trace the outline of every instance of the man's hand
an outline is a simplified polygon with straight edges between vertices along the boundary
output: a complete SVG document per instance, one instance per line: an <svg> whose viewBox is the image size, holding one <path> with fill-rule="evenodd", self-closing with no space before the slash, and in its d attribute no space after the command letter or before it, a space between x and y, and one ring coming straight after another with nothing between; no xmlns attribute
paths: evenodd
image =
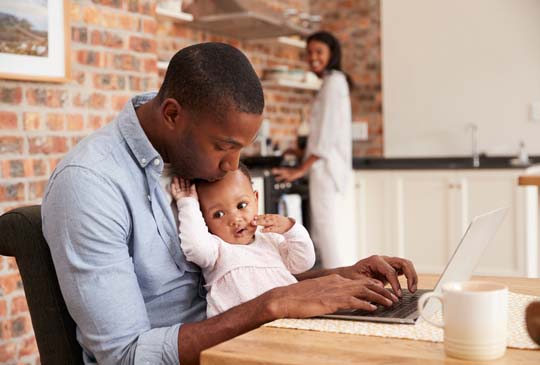
<svg viewBox="0 0 540 365"><path fill-rule="evenodd" d="M275 288L269 292L272 298L275 307L273 312L277 318L305 318L332 313L342 309L357 309L373 311L377 308L375 304L389 306L398 301L397 297L389 291L385 289L380 281L364 276L354 280L345 278L336 274L302 281L288 286Z"/></svg>
<svg viewBox="0 0 540 365"><path fill-rule="evenodd" d="M356 280L348 279L336 274L330 275L302 281L288 286L274 288L251 300L218 315L200 322L186 323L180 327L178 343L180 364L198 364L200 353L203 350L258 327L263 324L276 319L285 318L306 318L335 312L341 309L352 309L375 310L375 304L389 306L398 300L391 292L385 289L380 281L363 276Z"/></svg>
<svg viewBox="0 0 540 365"><path fill-rule="evenodd" d="M189 181L183 178L179 178L175 176L171 183L171 193L174 199L177 201L182 198L187 197L192 197L196 199L198 198L196 190L195 184L193 184Z"/></svg>
<svg viewBox="0 0 540 365"><path fill-rule="evenodd" d="M259 225L264 227L262 232L270 232L283 234L291 229L295 222L293 219L289 218L276 214L264 214L255 216L252 222L253 226Z"/></svg>
<svg viewBox="0 0 540 365"><path fill-rule="evenodd" d="M402 295L401 287L397 276L404 275L407 279L407 285L410 292L415 292L417 289L418 277L414 267L411 261L402 258L374 255L365 259L359 261L352 266L336 269L336 272L342 276L351 279L356 279L366 277L376 279L384 284L389 283L393 290L398 296Z"/></svg>

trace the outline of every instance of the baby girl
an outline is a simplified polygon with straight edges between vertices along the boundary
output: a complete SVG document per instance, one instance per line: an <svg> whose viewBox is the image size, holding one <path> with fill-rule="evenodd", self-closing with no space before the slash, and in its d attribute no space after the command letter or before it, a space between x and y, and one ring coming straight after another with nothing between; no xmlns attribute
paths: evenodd
<svg viewBox="0 0 540 365"><path fill-rule="evenodd" d="M198 182L196 186L188 181L174 177L171 186L171 192L178 206L179 234L182 248L187 259L201 267L206 283L208 308L206 316L211 317L252 299L273 288L298 282L292 274L298 274L308 270L314 265L315 259L313 244L305 228L290 218L274 214L258 215L258 192L253 190L249 172L245 166L240 165L239 169L226 174L223 179L213 182Z"/></svg>

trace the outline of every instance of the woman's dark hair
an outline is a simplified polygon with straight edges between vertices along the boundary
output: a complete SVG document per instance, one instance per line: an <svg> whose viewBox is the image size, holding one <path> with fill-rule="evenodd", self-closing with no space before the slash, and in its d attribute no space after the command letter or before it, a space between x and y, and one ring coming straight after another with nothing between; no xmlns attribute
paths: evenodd
<svg viewBox="0 0 540 365"><path fill-rule="evenodd" d="M330 53L330 58L328 63L325 68L327 70L337 70L343 72L346 78L350 90L354 89L354 83L351 77L341 69L341 47L339 41L330 33L326 31L318 31L308 36L307 40L307 44L312 41L317 41L325 44L329 47Z"/></svg>

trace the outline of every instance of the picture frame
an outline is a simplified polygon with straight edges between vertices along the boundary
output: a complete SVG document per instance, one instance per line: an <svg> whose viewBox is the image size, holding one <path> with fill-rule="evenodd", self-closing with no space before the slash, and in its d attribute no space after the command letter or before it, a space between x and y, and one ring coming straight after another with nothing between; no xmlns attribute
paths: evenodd
<svg viewBox="0 0 540 365"><path fill-rule="evenodd" d="M70 48L71 32L69 18L70 0L0 0L0 79L7 79L46 82L68 82L71 76L70 57Z"/></svg>

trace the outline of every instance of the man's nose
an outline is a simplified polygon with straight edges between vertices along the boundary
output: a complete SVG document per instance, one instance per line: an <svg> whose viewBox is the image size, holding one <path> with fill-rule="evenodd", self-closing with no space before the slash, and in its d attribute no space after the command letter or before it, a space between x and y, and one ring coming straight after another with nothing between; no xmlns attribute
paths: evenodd
<svg viewBox="0 0 540 365"><path fill-rule="evenodd" d="M238 169L239 164L240 150L229 155L227 155L227 157L221 161L220 166L221 170L226 172L233 171Z"/></svg>

